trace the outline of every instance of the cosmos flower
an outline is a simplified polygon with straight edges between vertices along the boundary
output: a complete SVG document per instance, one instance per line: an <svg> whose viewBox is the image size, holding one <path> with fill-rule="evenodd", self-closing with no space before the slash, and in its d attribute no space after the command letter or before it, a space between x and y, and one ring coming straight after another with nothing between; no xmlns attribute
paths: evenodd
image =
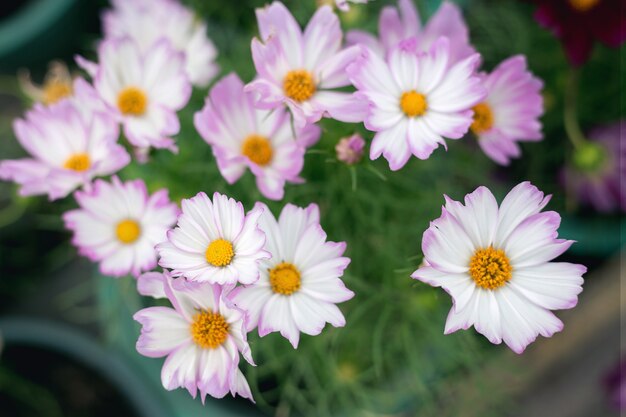
<svg viewBox="0 0 626 417"><path fill-rule="evenodd" d="M534 76L528 71L525 56L518 55L505 60L500 64L489 74L482 75L483 85L487 91L487 97L481 102L473 107L474 113L474 120L471 126L471 130L476 136L481 149L493 160L502 165L508 165L511 158L519 157L521 152L517 141L538 141L542 139L541 124L538 119L543 113L542 81Z"/></svg>
<svg viewBox="0 0 626 417"><path fill-rule="evenodd" d="M231 184L237 181L248 167L255 176L258 188L265 197L276 200L283 199L285 182L298 183L304 182L299 176L303 168L305 148L319 140L320 128L314 125L308 125L304 128L296 130L295 138L288 114L282 107L272 111L255 109L252 95L243 92L244 85L237 75L232 73L215 84L206 100L203 109L194 115L194 125L202 137L212 148L217 160L218 167L223 177Z"/></svg>
<svg viewBox="0 0 626 417"><path fill-rule="evenodd" d="M421 159L427 159L440 144L445 145L443 137L458 139L464 136L472 122L472 107L485 98L485 92L474 72L479 60L477 53L449 67L449 41L443 37L434 43L428 53L417 53L417 42L414 37L400 42L390 54L387 62L368 50L347 69L351 80L358 90L356 95L369 103L369 112L365 122L366 129L377 132L370 147L370 159L376 159L382 154L387 159L392 170L398 170L404 166L412 154Z"/></svg>
<svg viewBox="0 0 626 417"><path fill-rule="evenodd" d="M349 3L351 2L357 4L364 4L368 2L368 0L335 0L335 5L336 3L337 8L344 12L349 11L350 7Z"/></svg>
<svg viewBox="0 0 626 417"><path fill-rule="evenodd" d="M0 162L0 178L21 184L20 194L24 196L47 194L51 200L63 198L79 186L88 185L94 177L113 174L129 163L130 157L123 147L117 143L119 132L118 124L110 114L89 111L88 107L83 107L75 100L64 100L49 107L38 105L26 113L25 119L17 119L13 126L16 137L23 148L29 153L31 157L14 160L5 160Z"/></svg>
<svg viewBox="0 0 626 417"><path fill-rule="evenodd" d="M626 212L626 161L626 121L622 120L611 124L593 129L587 136L589 140L579 149L575 150L572 164L565 169L562 175L566 188L584 205L593 207L596 211L605 213L614 212Z"/></svg>
<svg viewBox="0 0 626 417"><path fill-rule="evenodd" d="M69 71L67 66L64 62L55 60L50 62L42 85L38 86L33 83L28 70L21 70L18 74L18 79L21 88L33 101L49 105L53 104L73 94L73 78Z"/></svg>
<svg viewBox="0 0 626 417"><path fill-rule="evenodd" d="M233 396L237 394L254 402L248 383L238 367L241 354L250 364L254 365L247 340L243 312L224 299L221 287L216 285L193 283L180 279L174 280L167 272L161 273L152 272L140 276L138 280L138 289L140 294L157 298L168 298L173 307L151 307L140 310L132 317L143 326L135 348L140 354L152 358L167 357L162 369L161 376L163 387L169 391L181 387L187 389L194 399L199 391L203 404L207 395L222 399L229 391Z"/></svg>
<svg viewBox="0 0 626 417"><path fill-rule="evenodd" d="M475 54L475 50L469 42L469 32L460 10L456 5L444 0L437 11L428 21L424 27L421 26L419 14L412 0L398 0L398 9L388 5L382 9L379 19L379 39L366 32L355 30L347 32L346 39L347 45L361 44L369 47L371 51L384 58L395 48L400 41L414 37L417 43L416 47L419 52L427 52L440 37L447 37L450 43L449 66Z"/></svg>
<svg viewBox="0 0 626 417"><path fill-rule="evenodd" d="M248 284L255 282L259 276L259 261L270 256L263 248L265 241L265 235L258 227L258 222L262 212L262 208L256 208L245 214L242 203L215 192L212 201L203 191L194 197L182 200L182 213L178 219L177 227L167 233L167 241L156 246L160 257L159 265L172 270L172 275L176 277L181 276L191 281L224 285L234 285L238 282Z"/></svg>
<svg viewBox="0 0 626 417"><path fill-rule="evenodd" d="M260 279L252 285L235 288L229 296L237 306L246 311L248 318L248 332L258 327L259 336L264 336L272 332L279 332L297 348L301 332L310 335L319 335L327 322L336 327L345 326L345 318L339 309L335 304L349 300L354 296L353 292L347 289L340 278L351 259L342 256L346 247L345 241L338 243L326 241L326 235L319 223L319 208L313 203L305 209L290 204L286 205L277 221L266 206L258 202L256 208L263 211L259 223L267 238L265 249L272 254L272 259L262 262Z"/></svg>
<svg viewBox="0 0 626 417"><path fill-rule="evenodd" d="M551 30L562 42L567 56L571 63L576 66L584 64L589 58L593 49L594 42L599 41L607 46L617 48L626 40L626 25L622 22L626 21L626 11L622 0L530 0L537 5L535 19L543 26Z"/></svg>
<svg viewBox="0 0 626 417"><path fill-rule="evenodd" d="M157 41L152 47L143 53L132 39L125 38L121 40L104 40L98 48L98 64L90 63L82 59L77 59L78 63L94 77L94 86L100 95L123 125L125 135L131 144L141 149L154 148L167 148L173 151L177 149L171 136L178 133L180 126L176 112L185 106L191 94L191 86L184 70L184 55L174 50L166 40Z"/></svg>
<svg viewBox="0 0 626 417"><path fill-rule="evenodd" d="M106 39L122 39L128 37L135 41L144 52L150 50L158 40L166 39L176 50L183 53L185 57L185 70L192 84L201 87L206 87L217 74L219 69L216 63L217 51L213 43L207 36L207 24L191 11L175 0L114 0L112 9L105 11L102 16L104 34Z"/></svg>
<svg viewBox="0 0 626 417"><path fill-rule="evenodd" d="M342 49L342 33L337 15L332 12L331 6L324 6L318 9L303 33L295 19L282 3L274 2L270 6L256 10L261 39L252 39L252 53L255 66L258 74L257 78L246 86L246 91L258 93L257 106L264 109L273 109L288 106L293 116L296 127L301 128L310 123L315 123L323 117L329 117L345 122L361 122L366 109L366 104L354 99L351 93L331 91L336 88L348 86L350 82L344 69L360 54L359 46Z"/></svg>
<svg viewBox="0 0 626 417"><path fill-rule="evenodd" d="M114 176L111 183L101 180L97 180L90 191L76 191L75 197L80 208L65 213L63 217L66 228L73 232L72 243L79 249L79 253L100 264L100 270L103 274L118 277L130 274L136 277L143 272L153 269L157 263L155 245L165 240L167 231L176 222L178 207L168 199L168 190L162 189L149 196L144 180L132 180L124 183Z"/></svg>
<svg viewBox="0 0 626 417"><path fill-rule="evenodd" d="M453 306L448 316L445 327L446 334L472 326L496 345L503 341L519 355L539 334L548 338L563 328L563 324L550 310L568 309L576 306L586 267L576 264L551 261L566 251L574 241L556 238L561 217L555 211L541 212L550 199L527 181L512 189L499 207L492 193L486 187L480 187L465 197L465 205L446 197L446 204L442 209L442 216L434 221L424 233L422 247L427 264L413 273L412 277L436 287L442 287L453 298Z"/></svg>
<svg viewBox="0 0 626 417"><path fill-rule="evenodd" d="M351 165L358 163L361 159L364 153L365 141L358 133L351 136L343 138L338 142L335 148L338 160L346 164Z"/></svg>

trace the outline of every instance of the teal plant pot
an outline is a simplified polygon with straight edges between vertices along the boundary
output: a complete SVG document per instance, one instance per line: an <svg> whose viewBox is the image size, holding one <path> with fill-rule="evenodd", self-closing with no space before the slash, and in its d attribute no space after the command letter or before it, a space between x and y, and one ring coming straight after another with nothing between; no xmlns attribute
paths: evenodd
<svg viewBox="0 0 626 417"><path fill-rule="evenodd" d="M612 217L603 217L599 216L591 218L583 218L563 215L559 233L561 237L577 241L569 250L571 254L603 258L607 258L625 246L626 222L624 218Z"/></svg>
<svg viewBox="0 0 626 417"><path fill-rule="evenodd" d="M97 26L97 9L99 2L95 1L63 0L31 0L4 19L0 21L0 71L12 72L21 67L42 67L49 61L56 58L69 59L78 51L83 50L84 34L90 26Z"/></svg>

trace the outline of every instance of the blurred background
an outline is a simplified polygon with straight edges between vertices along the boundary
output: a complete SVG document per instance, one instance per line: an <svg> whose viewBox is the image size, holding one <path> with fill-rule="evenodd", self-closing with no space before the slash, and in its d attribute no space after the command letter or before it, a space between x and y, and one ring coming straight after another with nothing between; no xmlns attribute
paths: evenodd
<svg viewBox="0 0 626 417"><path fill-rule="evenodd" d="M447 153L440 149L427 162L414 159L400 172L389 172L384 161L367 161L350 168L334 161L334 144L356 131L371 139L362 126L323 121L323 139L306 158L304 187L289 187L283 203L269 203L275 214L287 200L302 205L317 201L322 209L322 223L331 241L347 240L352 263L344 280L358 295L342 307L349 325L344 329L327 329L317 338L305 337L298 352L275 333L263 339L250 335L257 368L246 368L258 406L232 399L208 400L205 406L181 390L167 393L159 384L160 360L141 358L133 349L139 330L130 316L144 305L131 278L115 279L99 276L95 266L75 253L59 216L75 204L70 197L50 204L45 197L21 198L14 183L0 182L0 410L2 416L226 416L455 416L566 417L617 416L626 399L625 363L620 361L624 291L621 268L624 220L622 212L600 213L581 203L563 183L564 168L579 169L562 117L573 88L577 88L577 116L583 132L624 119L624 50L596 45L590 60L578 71L579 87L571 87L572 70L557 39L533 20L534 2L469 0L455 2L462 7L474 46L482 54L486 71L511 55L526 54L530 69L545 82L544 141L522 145L523 156L508 167L496 166L481 153L472 137L450 144ZM420 241L429 221L439 215L444 193L458 200L481 184L489 186L499 198L522 180L530 180L544 192L555 195L548 208L563 214L560 236L578 241L562 259L590 267L578 307L558 314L566 328L550 339L540 338L519 357L503 346L492 346L473 330L442 336L449 298L444 292L413 281L408 276L421 263ZM11 0L0 2L0 160L25 156L12 131L12 121L33 105L17 83L17 72L27 69L36 83L42 83L50 62L59 59L78 72L72 58L77 52L91 58L100 35L100 10L109 6L105 0ZM193 112L201 107L207 90L197 91L181 114L180 155L157 151L146 165L131 164L120 174L124 178L144 178L152 190L166 186L175 201L202 192L223 191L250 206L261 198L250 175L231 187L219 176L209 147L199 138L192 125ZM210 23L208 36L216 43L223 75L234 69L246 82L255 75L248 44L257 31L253 8L266 4L264 0L215 1L189 0L185 3ZM379 10L393 1L375 0L341 15L343 27L376 31ZM315 0L295 0L284 2L304 25L317 7ZM437 10L440 1L415 1L424 19Z"/></svg>

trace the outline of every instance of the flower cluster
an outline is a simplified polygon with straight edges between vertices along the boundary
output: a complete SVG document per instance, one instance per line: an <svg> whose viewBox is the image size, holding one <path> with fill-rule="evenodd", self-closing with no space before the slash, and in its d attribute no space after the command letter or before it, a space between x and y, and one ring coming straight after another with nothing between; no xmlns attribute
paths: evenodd
<svg viewBox="0 0 626 417"><path fill-rule="evenodd" d="M161 376L165 389L186 388L193 397L223 397L228 393L252 399L251 389L239 367L241 357L254 366L247 335L256 329L260 337L277 331L297 349L302 334L319 335L327 323L340 328L347 322L337 305L354 297L341 278L351 259L345 257L346 243L329 241L320 223L320 208L314 203L302 208L287 202L277 218L262 201L246 212L242 203L217 192L210 197L202 191L178 205L170 200L166 189L153 190L141 179L123 181L115 174L131 162L130 147L142 163L153 149L179 150L174 138L181 128L177 113L187 105L194 87L206 88L219 73L216 48L206 34L208 26L176 0L112 0L112 8L102 15L105 38L98 43L95 63L77 55L77 63L91 78L91 83L60 70L39 89L29 86L40 102L14 123L14 132L30 158L0 161L0 178L19 183L21 195L47 195L52 201L72 194L79 208L64 213L63 220L81 254L98 263L103 274L118 277L134 275L140 295L168 299L172 307L148 307L133 316L142 326L136 348L141 355L166 358ZM220 175L232 185L250 169L263 198L282 201L288 184L301 184L306 151L323 135L318 123L325 118L347 123L362 123L372 136L368 154L373 161L383 155L392 171L400 170L413 156L425 161L441 146L472 134L485 155L501 166L522 155L519 142L542 140L543 82L531 73L524 55L509 57L489 72L481 71L482 58L470 42L469 32L459 8L446 0L424 25L412 0L402 0L381 10L378 37L362 31L350 31L345 41L339 18L330 5L320 6L303 29L283 3L276 1L256 11L259 33L250 43L256 76L247 83L234 73L226 74L210 87L203 106L192 118L196 130L213 152ZM527 181L513 188L499 206L490 190L482 186L466 196L464 205L447 197L440 217L423 233L424 263L411 277L445 289L453 298L444 333L474 327L494 344L504 342L518 354L539 335L550 336L564 326L551 310L573 308L582 289L585 266L552 261L567 250L573 241L558 239L559 214L542 211L550 199ZM616 166L625 154L617 141L604 141L598 133L598 145L580 157L580 166L593 173L594 186L569 174L567 180L587 194L595 192L606 197L602 208L625 207L623 186L615 196L617 178L597 168L596 163L609 158ZM355 170L365 152L368 139L357 133L336 143L337 159ZM348 10L348 0L336 0L337 8ZM120 131L128 144L120 143Z"/></svg>
<svg viewBox="0 0 626 417"><path fill-rule="evenodd" d="M156 246L164 273L150 272L139 277L138 288L140 293L159 298L167 297L174 308L152 307L139 311L134 318L142 324L142 332L136 347L141 354L152 357L168 357L163 367L162 382L166 389L185 387L194 398L199 389L203 401L206 394L220 398L229 392L252 399L249 387L238 366L240 352L248 363L254 365L246 338L247 333L258 327L260 337L278 331L297 348L300 334L319 335L327 322L338 328L345 325L345 318L335 304L351 299L355 294L347 289L340 278L351 260L342 256L346 247L345 243L328 242L319 222L319 208L313 204L305 209L290 205L285 206L278 220L271 213L268 207L260 202L246 214L241 203L218 193L211 199L204 192L182 202L182 210L175 228L167 232L167 240Z"/></svg>

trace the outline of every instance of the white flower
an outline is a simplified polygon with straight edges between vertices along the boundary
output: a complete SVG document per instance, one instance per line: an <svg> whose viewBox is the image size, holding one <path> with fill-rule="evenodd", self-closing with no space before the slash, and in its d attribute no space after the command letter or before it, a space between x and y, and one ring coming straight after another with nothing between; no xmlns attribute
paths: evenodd
<svg viewBox="0 0 626 417"><path fill-rule="evenodd" d="M168 232L166 241L157 246L160 258L159 265L171 269L174 277L182 276L192 281L234 285L238 282L248 284L255 282L259 275L259 261L270 256L263 248L265 241L265 235L258 227L258 220L262 213L262 208L256 208L245 214L241 203L218 193L214 194L212 202L205 193L201 192L194 197L182 201L182 211L176 228Z"/></svg>
<svg viewBox="0 0 626 417"><path fill-rule="evenodd" d="M301 332L310 335L319 335L327 322L336 327L345 326L345 318L339 309L335 304L349 300L354 296L353 292L347 289L340 278L351 259L342 256L346 247L345 242L336 243L326 241L326 234L319 224L319 209L314 203L303 209L290 204L286 205L277 221L266 206L258 202L256 207L264 210L259 223L268 238L265 247L272 255L271 259L262 263L260 279L253 285L235 288L229 296L237 306L248 312L248 331L258 326L259 335L264 336L271 332L279 332L297 348Z"/></svg>
<svg viewBox="0 0 626 417"><path fill-rule="evenodd" d="M453 306L447 318L445 329L446 334L473 326L493 343L498 344L504 341L515 353L521 353L540 334L548 338L562 329L563 323L549 310L568 309L577 305L577 295L582 291L583 275L587 269L582 265L551 261L566 251L574 242L556 238L561 217L555 212L541 212L550 199L527 181L512 189L499 207L492 193L486 187L481 187L465 197L465 204L447 198L440 218L435 220L424 234L422 244L426 265L415 271L412 277L446 290L453 298Z"/></svg>
<svg viewBox="0 0 626 417"><path fill-rule="evenodd" d="M90 191L76 191L75 196L80 208L65 213L63 217L66 227L74 232L72 243L79 248L80 253L95 261L100 262L100 269L103 274L119 277L131 273L136 276L155 267L157 263L155 245L165 239L167 230L175 223L179 208L169 200L167 190L163 189L151 195L148 194L145 183L141 180L129 181L123 184L117 177L113 177L111 184L102 180L96 181Z"/></svg>
<svg viewBox="0 0 626 417"><path fill-rule="evenodd" d="M223 398L229 391L233 396L237 394L254 402L248 383L238 367L240 352L250 364L254 365L246 338L246 329L244 325L244 313L235 307L222 297L222 288L211 284L190 283L182 279L175 280L167 273L148 273L141 276L138 281L138 290L141 294L158 298L167 297L174 308L166 307L151 307L143 309L136 313L133 318L143 326L136 347L138 352L145 356L155 358L167 356L161 372L162 385L169 391L183 386L195 398L199 390L203 403L207 394L217 398Z"/></svg>

